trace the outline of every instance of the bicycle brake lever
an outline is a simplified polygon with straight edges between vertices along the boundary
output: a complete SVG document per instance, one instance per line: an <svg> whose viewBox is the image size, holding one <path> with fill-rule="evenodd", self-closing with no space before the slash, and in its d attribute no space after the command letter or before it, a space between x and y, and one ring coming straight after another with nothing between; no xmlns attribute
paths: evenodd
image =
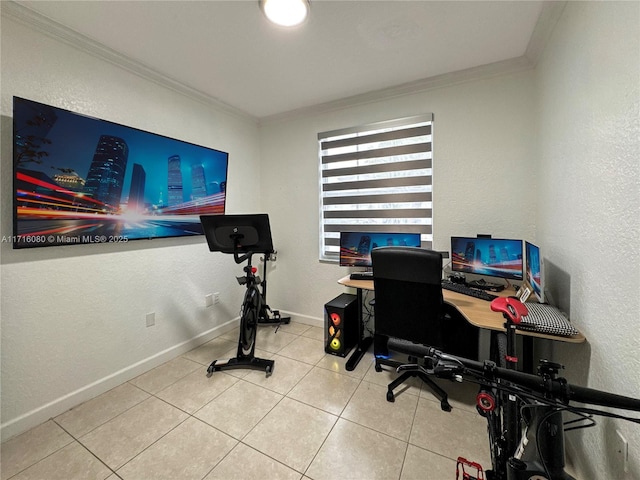
<svg viewBox="0 0 640 480"><path fill-rule="evenodd" d="M434 375L439 378L452 379L461 374L464 373L464 367L458 363L441 361L434 367L433 371Z"/></svg>
<svg viewBox="0 0 640 480"><path fill-rule="evenodd" d="M416 364L403 364L399 366L398 366L396 370L397 373L407 372L411 372L415 371L427 374L429 374L429 371L424 368L423 366Z"/></svg>

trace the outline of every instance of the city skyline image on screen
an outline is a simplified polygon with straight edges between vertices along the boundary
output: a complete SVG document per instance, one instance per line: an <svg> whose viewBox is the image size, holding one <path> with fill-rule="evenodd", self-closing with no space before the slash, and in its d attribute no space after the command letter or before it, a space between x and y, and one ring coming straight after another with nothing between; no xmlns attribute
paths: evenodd
<svg viewBox="0 0 640 480"><path fill-rule="evenodd" d="M14 189L14 248L21 248L90 243L125 242L130 240L199 235L203 234L199 215L225 213L228 153L83 115L14 96L13 141Z"/></svg>
<svg viewBox="0 0 640 480"><path fill-rule="evenodd" d="M451 246L452 270L457 272L468 273L519 280L523 280L523 255L522 240L485 238L479 237L451 237Z"/></svg>
<svg viewBox="0 0 640 480"><path fill-rule="evenodd" d="M340 232L340 247L339 262L340 266L353 266L372 267L371 256L371 250L378 247L387 246L402 246L421 247L420 233L402 233L380 232Z"/></svg>

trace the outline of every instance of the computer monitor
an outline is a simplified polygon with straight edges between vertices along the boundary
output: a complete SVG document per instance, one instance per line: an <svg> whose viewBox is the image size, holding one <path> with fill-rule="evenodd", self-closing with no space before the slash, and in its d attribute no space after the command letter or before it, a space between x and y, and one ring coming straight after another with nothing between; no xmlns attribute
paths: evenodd
<svg viewBox="0 0 640 480"><path fill-rule="evenodd" d="M485 236L481 237L451 237L451 265L454 272L468 273L517 280L523 280L523 255L522 240L489 238Z"/></svg>
<svg viewBox="0 0 640 480"><path fill-rule="evenodd" d="M531 288L536 297L540 303L544 303L543 265L543 262L539 247L525 240L525 279Z"/></svg>
<svg viewBox="0 0 640 480"><path fill-rule="evenodd" d="M402 246L421 247L420 233L400 233L378 232L341 232L340 237L340 266L354 266L371 267L371 249L384 246Z"/></svg>

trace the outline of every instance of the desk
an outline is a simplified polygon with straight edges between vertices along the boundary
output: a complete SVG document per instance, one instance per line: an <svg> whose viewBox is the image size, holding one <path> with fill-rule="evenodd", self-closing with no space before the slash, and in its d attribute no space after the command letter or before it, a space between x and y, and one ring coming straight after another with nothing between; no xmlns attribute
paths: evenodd
<svg viewBox="0 0 640 480"><path fill-rule="evenodd" d="M443 289L443 297L445 302L456 308L469 323L479 328L502 332L506 331L504 327L505 321L501 313L493 312L490 308L490 302L455 292ZM353 370L372 343L372 337L363 338L362 332L362 290L374 290L374 280L351 280L349 274L339 280L338 284L357 289L358 307L360 316L359 326L360 340L356 349L347 362L346 369ZM532 371L533 365L533 338L539 338L572 343L583 343L586 339L582 333L571 336L558 336L516 329L516 333L523 336L523 363L525 371ZM512 289L506 289L501 292L493 294L501 296L516 295Z"/></svg>

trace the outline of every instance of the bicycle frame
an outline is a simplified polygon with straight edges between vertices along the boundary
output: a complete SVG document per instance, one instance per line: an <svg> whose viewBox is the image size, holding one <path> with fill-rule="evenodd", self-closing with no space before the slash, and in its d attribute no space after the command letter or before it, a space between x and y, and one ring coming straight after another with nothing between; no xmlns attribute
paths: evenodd
<svg viewBox="0 0 640 480"><path fill-rule="evenodd" d="M500 391L497 396L497 415L486 415L489 432L501 432L498 443L491 441L493 468L487 471L487 480L527 480L533 476L561 480L571 480L574 478L565 473L564 434L562 412L543 405L530 407L531 416L527 429L523 429L524 420L521 414L521 409L524 404L524 400L512 392ZM516 299L501 297L491 302L491 309L502 313L505 319L506 341L506 353L503 358L494 359L510 370L516 370L518 359L516 344L516 330L522 316L528 313L526 306ZM559 365L547 363L542 368L542 375L557 377ZM543 427L547 433L540 444L538 433Z"/></svg>
<svg viewBox="0 0 640 480"><path fill-rule="evenodd" d="M574 478L565 472L564 429L562 407L555 404L562 403L560 399L548 399L553 405L541 402L539 397L534 396L513 386L510 381L496 382L485 385L502 392L496 401L495 414L487 417L489 432L502 426L503 445L517 445L513 450L502 449L499 455L493 456L495 445L490 445L492 452L492 468L486 471L487 480L528 480L532 478L552 480L574 480ZM548 373L542 375L541 383L545 381L545 375L557 381L557 365L544 362L540 369ZM511 421L505 417L513 413L508 407L514 404L518 418ZM502 403L502 396L512 397L511 403ZM509 426L517 422L517 430L508 430ZM486 379L476 378L482 385L486 384Z"/></svg>
<svg viewBox="0 0 640 480"><path fill-rule="evenodd" d="M487 480L576 480L565 472L564 429L563 414L565 410L578 415L581 421L590 421L573 428L581 428L596 425L590 415L600 415L623 419L640 424L640 418L627 417L607 411L601 411L569 405L572 401L640 412L640 400L569 384L558 373L564 366L541 359L537 376L515 370L515 326L519 320L519 315L526 314L526 308L520 311L515 299L503 300L501 305L492 305L492 309L504 312L507 324L507 353L502 360L508 368L498 367L494 361L481 362L445 354L429 347L418 345L405 348L405 352L424 359L424 364L408 364L398 367L398 372L415 370L444 379L473 382L481 386L477 399L477 411L487 419L492 461L492 469L485 471Z"/></svg>
<svg viewBox="0 0 640 480"><path fill-rule="evenodd" d="M520 437L514 433L521 431L521 424L519 412L520 403L515 395L494 389L494 408L490 410L480 408L480 403L477 411L487 418L492 464L493 469L486 471L488 480L508 480L506 465L510 457L514 454L520 443ZM516 371L518 359L516 348L516 328L520 321L520 317L528 313L525 306L506 297L502 297L493 301L491 305L492 310L503 313L505 319L506 341L506 352L498 347L494 355L498 358L492 358L499 365ZM497 345L499 343L503 334L495 333Z"/></svg>

